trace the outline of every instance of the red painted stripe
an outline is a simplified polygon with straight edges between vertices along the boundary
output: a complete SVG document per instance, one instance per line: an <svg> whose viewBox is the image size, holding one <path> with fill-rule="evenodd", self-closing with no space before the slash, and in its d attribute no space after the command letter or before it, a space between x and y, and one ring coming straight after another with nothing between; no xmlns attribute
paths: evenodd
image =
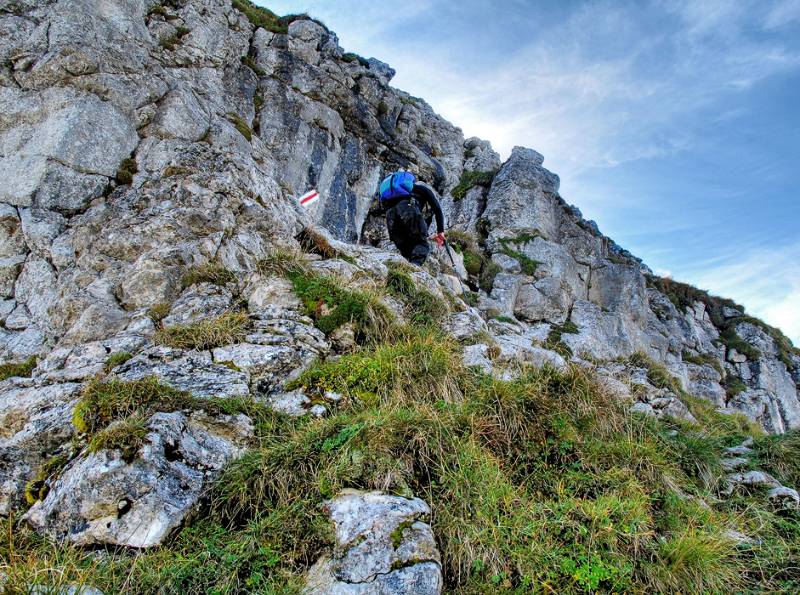
<svg viewBox="0 0 800 595"><path fill-rule="evenodd" d="M314 192L302 198L300 202L301 205L306 203L312 200L318 196L318 192Z"/></svg>

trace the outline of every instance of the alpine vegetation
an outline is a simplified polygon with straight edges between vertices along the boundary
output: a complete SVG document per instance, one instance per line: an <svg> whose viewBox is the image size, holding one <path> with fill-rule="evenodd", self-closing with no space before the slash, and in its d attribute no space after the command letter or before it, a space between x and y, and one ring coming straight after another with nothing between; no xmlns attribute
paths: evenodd
<svg viewBox="0 0 800 595"><path fill-rule="evenodd" d="M201 0L80 3L15 1L0 9L0 168L2 328L0 350L0 590L12 593L448 593L797 592L800 588L800 354L785 335L731 301L656 275L566 202L541 153L518 146L504 162L485 140L467 138L424 102L390 86L395 71L382 61L344 52L334 32L306 15L279 16L246 0Z"/></svg>

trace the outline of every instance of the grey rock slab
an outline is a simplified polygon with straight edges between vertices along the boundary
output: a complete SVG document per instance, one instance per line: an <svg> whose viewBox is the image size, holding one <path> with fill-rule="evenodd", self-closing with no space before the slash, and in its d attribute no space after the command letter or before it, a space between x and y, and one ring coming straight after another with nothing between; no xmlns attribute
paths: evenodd
<svg viewBox="0 0 800 595"><path fill-rule="evenodd" d="M115 369L115 375L122 380L136 380L155 375L160 381L177 389L189 392L195 396L203 398L240 396L249 394L249 376L245 372L233 370L225 365L214 363L209 352L186 351L157 346L143 352Z"/></svg>
<svg viewBox="0 0 800 595"><path fill-rule="evenodd" d="M317 594L328 593L402 593L439 594L442 587L440 558L431 528L424 520L430 513L428 506L421 500L388 495L377 492L362 492L347 490L334 499L325 503L325 509L329 514L334 526L336 542L332 555L323 557L309 571L304 592Z"/></svg>
<svg viewBox="0 0 800 595"><path fill-rule="evenodd" d="M23 504L24 484L31 479L40 465L72 437L74 431L71 421L72 410L76 402L80 386L76 383L38 385L28 379L11 379L0 383L0 515L6 515Z"/></svg>
<svg viewBox="0 0 800 595"><path fill-rule="evenodd" d="M467 339L476 335L476 334L489 331L486 323L475 308L470 308L463 312L457 312L452 314L443 322L442 326L445 331L459 341Z"/></svg>
<svg viewBox="0 0 800 595"><path fill-rule="evenodd" d="M791 507L795 508L800 507L800 496L796 490L783 486L775 487L768 491L767 498L772 502L783 507Z"/></svg>
<svg viewBox="0 0 800 595"><path fill-rule="evenodd" d="M491 374L493 370L491 359L488 356L488 346L484 344L475 344L475 345L464 346L463 357L463 362L466 367L477 367L487 374Z"/></svg>
<svg viewBox="0 0 800 595"><path fill-rule="evenodd" d="M187 288L172 305L169 314L161 321L164 326L180 325L192 323L219 316L230 310L233 300L233 296L229 290L211 283L199 283Z"/></svg>
<svg viewBox="0 0 800 595"><path fill-rule="evenodd" d="M126 462L118 451L106 450L88 454L75 460L65 469L44 500L36 503L24 517L37 531L50 537L80 545L115 545L144 548L158 545L178 526L197 503L206 488L221 472L225 465L242 453L253 431L251 420L244 415L211 417L201 412L173 412L154 414L148 422L149 432L136 458L131 462Z"/></svg>

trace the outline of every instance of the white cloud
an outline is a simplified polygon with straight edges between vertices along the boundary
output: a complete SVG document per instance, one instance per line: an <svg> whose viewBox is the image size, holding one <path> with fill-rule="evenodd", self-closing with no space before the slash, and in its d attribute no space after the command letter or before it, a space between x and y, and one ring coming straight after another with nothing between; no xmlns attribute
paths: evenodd
<svg viewBox="0 0 800 595"><path fill-rule="evenodd" d="M707 289L716 294L732 298L745 306L751 314L761 317L768 323L779 328L790 337L796 346L800 346L800 242L777 248L760 248L731 257L723 264L697 271L687 278L700 287Z"/></svg>

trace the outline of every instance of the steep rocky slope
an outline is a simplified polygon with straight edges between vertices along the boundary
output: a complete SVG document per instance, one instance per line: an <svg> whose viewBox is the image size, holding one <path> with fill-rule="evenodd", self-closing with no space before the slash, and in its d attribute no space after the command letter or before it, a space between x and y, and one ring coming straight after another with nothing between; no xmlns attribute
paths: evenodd
<svg viewBox="0 0 800 595"><path fill-rule="evenodd" d="M207 507L207 496L234 461L236 470L271 436L264 405L284 416L328 417L388 393L355 385L364 379L313 379L343 355L372 369L354 354L420 338L394 329L434 323L449 354L498 382L517 382L531 373L590 374L599 404L610 395L644 425L659 417L672 433L693 427L719 451L761 429L778 435L800 426L800 354L780 332L749 316L734 303L652 274L642 262L615 244L559 196L559 178L544 168L541 154L518 146L504 163L486 141L467 138L420 99L389 86L394 71L384 63L343 52L334 33L307 16L280 18L237 0L1 0L0 5L0 292L0 356L5 362L0 392L0 514L29 526L59 544L145 548L164 543ZM341 488L381 489L387 493L319 491L337 532L309 574L308 589L318 592L432 592L466 583L444 536L435 535L437 508L388 471L380 480L331 481ZM400 167L413 171L442 194L457 262L454 271L441 253L422 269L399 266L372 198L381 176ZM711 499L759 484L779 509L797 504L798 494L733 451L722 462ZM462 363L451 363L459 382L431 376L432 392L448 402L465 393ZM324 424L333 435L320 437L323 452L333 451L370 423ZM306 213L295 198L310 188L319 190L322 199ZM489 555L475 558L476 568L503 566ZM518 587L523 581L512 573L498 580ZM717 425L733 428L721 438Z"/></svg>

